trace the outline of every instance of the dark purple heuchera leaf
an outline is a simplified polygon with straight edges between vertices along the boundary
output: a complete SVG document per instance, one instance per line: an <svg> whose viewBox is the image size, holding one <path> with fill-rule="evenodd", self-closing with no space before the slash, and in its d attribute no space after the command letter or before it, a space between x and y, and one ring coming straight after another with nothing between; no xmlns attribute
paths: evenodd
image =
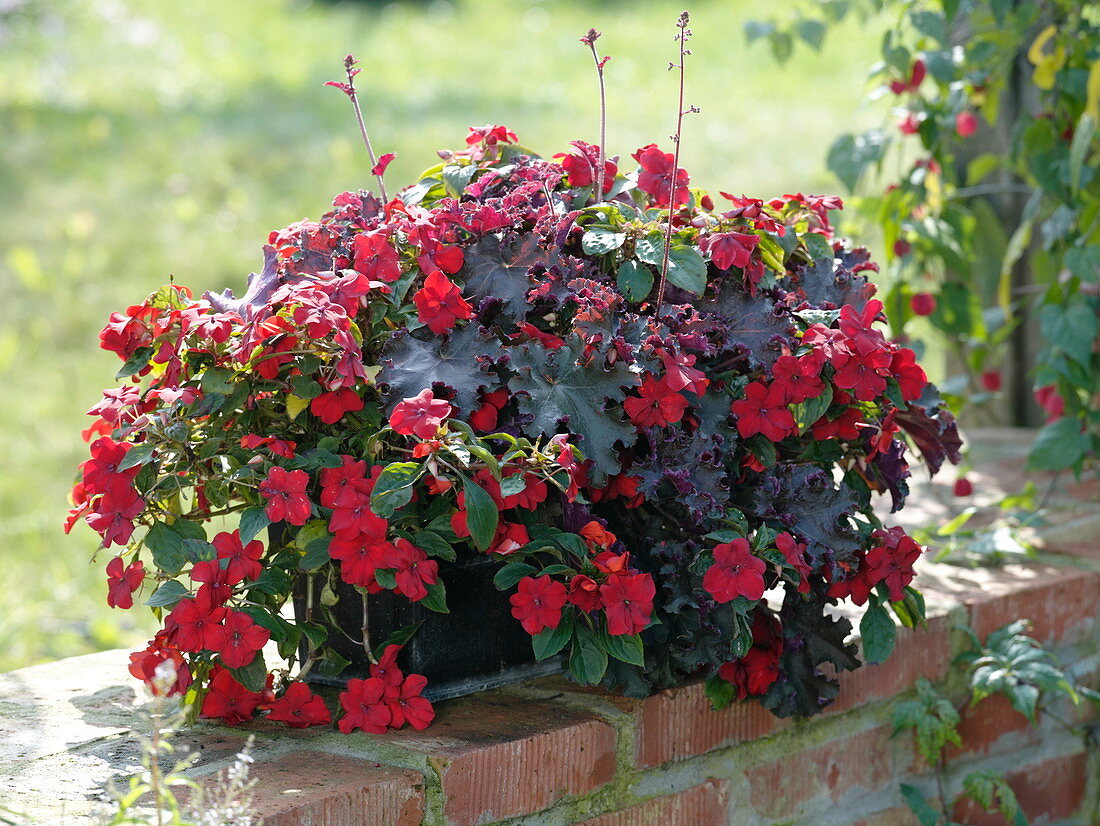
<svg viewBox="0 0 1100 826"><path fill-rule="evenodd" d="M780 281L780 287L794 293L813 306L835 309L847 304L860 311L875 292L875 287L862 275L854 272L844 264L845 259L835 259L821 258L798 269Z"/></svg>
<svg viewBox="0 0 1100 826"><path fill-rule="evenodd" d="M782 343L791 339L793 332L791 321L785 310L764 296L750 297L740 285L728 280L722 287L714 300L698 302L702 313L711 313L725 320L726 348L741 348L753 363L759 363L769 368L781 354Z"/></svg>
<svg viewBox="0 0 1100 826"><path fill-rule="evenodd" d="M905 480L910 477L909 467L904 457L906 446L901 440L893 439L887 452L880 452L876 454L869 468L875 478L890 491L892 503L891 512L897 512L903 507L909 492L909 488Z"/></svg>
<svg viewBox="0 0 1100 826"><path fill-rule="evenodd" d="M583 364L579 359L584 350L584 343L574 338L557 350L525 345L510 349L511 365L516 374L509 382L511 392L518 395L519 412L532 417L529 433L552 436L564 425L573 436L571 440L594 464L590 478L598 486L609 475L616 474L621 466L615 446L617 441L626 449L636 441L637 434L634 427L624 422L619 407L605 411L608 402L621 403L625 397L624 388L638 386L641 379L620 360L608 369L604 358L598 353Z"/></svg>
<svg viewBox="0 0 1100 826"><path fill-rule="evenodd" d="M264 262L260 274L254 273L249 275L245 294L239 299L235 299L232 289L227 289L222 293L205 292L203 297L219 312L235 313L247 322L252 320L260 310L266 308L272 295L281 285L275 247L266 244L263 248Z"/></svg>
<svg viewBox="0 0 1100 826"><path fill-rule="evenodd" d="M961 459L962 442L954 416L944 406L934 385L930 383L925 386L922 397L898 412L895 421L913 440L923 457L931 476L937 472L946 458L956 465Z"/></svg>
<svg viewBox="0 0 1100 826"><path fill-rule="evenodd" d="M464 266L458 276L464 280L464 292L478 302L494 296L504 302L501 312L514 318L522 318L527 309L526 295L534 284L529 274L531 269L537 267L550 268L558 257L540 245L538 236L531 234L513 235L506 242L498 235L487 236L466 250Z"/></svg>
<svg viewBox="0 0 1100 826"><path fill-rule="evenodd" d="M859 668L856 646L845 642L853 628L847 619L826 614L824 601L816 594L805 600L789 593L780 612L783 627L784 647L780 662L781 676L762 700L764 706L780 717L799 715L808 716L818 713L835 699L839 691L838 681L821 670L818 666L828 663L833 673Z"/></svg>
<svg viewBox="0 0 1100 826"><path fill-rule="evenodd" d="M697 431L692 437L677 431L679 438L671 439L658 438L652 442L654 453L649 458L633 467L630 473L641 477L639 490L648 499L673 501L687 509L688 523L685 527L702 522L706 517L717 517L725 512L729 496L724 463L728 449L721 436L707 437ZM661 496L662 485L670 486Z"/></svg>
<svg viewBox="0 0 1100 826"><path fill-rule="evenodd" d="M849 561L861 545L848 517L856 510L855 498L846 485L835 486L828 472L812 465L780 464L763 475L753 494L752 506L755 513L766 519L777 519L808 541L807 555L815 568L822 560Z"/></svg>
<svg viewBox="0 0 1100 826"><path fill-rule="evenodd" d="M455 393L453 402L464 416L479 407L477 392L480 387L494 388L498 383L498 379L485 368L503 355L503 349L498 341L486 335L477 323L469 323L445 336L422 341L402 331L395 333L384 349L381 360L382 368L377 377L378 383L386 386L385 407L388 414L402 399L415 396L435 384L443 384Z"/></svg>

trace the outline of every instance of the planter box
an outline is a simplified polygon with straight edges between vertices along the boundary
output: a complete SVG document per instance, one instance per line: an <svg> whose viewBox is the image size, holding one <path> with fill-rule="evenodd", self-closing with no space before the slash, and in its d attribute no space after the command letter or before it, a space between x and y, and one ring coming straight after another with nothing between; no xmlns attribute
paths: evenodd
<svg viewBox="0 0 1100 826"><path fill-rule="evenodd" d="M423 674L429 681L423 695L432 701L454 697L562 670L560 658L535 663L530 637L511 615L507 595L497 590L491 579L500 566L486 555L460 551L455 563L439 561L439 576L447 584L450 613L442 614L427 609L401 595L386 591L368 596L368 622L371 644L375 647L400 628L420 623L418 630L399 655L398 664L407 673ZM349 679L369 677L369 661L360 643L364 600L354 587L341 582L335 588L339 602L329 609L336 627L329 627L329 645L352 663L337 678L310 672L306 680L315 684L344 686ZM304 594L295 598L296 615L304 617ZM320 605L321 582L315 582L314 605ZM330 626L320 612L315 610L314 621Z"/></svg>

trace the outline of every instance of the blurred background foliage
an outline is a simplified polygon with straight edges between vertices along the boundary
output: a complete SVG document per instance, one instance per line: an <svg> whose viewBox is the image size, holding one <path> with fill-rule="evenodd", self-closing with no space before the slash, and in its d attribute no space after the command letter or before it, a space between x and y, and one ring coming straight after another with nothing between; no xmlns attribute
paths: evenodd
<svg viewBox="0 0 1100 826"><path fill-rule="evenodd" d="M368 185L368 168L345 96L321 84L341 76L341 59L350 51L362 60L360 86L376 149L398 153L387 177L393 189L435 161L434 149L461 146L469 124L504 123L545 156L564 150L571 139L597 140L598 96L590 57L577 40L590 26L604 32L600 52L610 54L608 145L623 157L649 141L668 146L675 119L675 79L667 70L680 3L639 0L438 0L398 3L225 0L0 0L0 285L6 298L0 332L0 559L6 586L0 618L0 670L147 639L151 626L144 608L114 613L105 606L104 553L92 564L96 537L80 525L67 537L61 528L76 465L88 455L79 433L91 421L82 414L111 382L118 360L97 348L97 333L110 311L138 301L171 278L196 290L243 285L270 230L324 212L337 192ZM823 161L837 135L882 123L886 109L859 107L879 37L869 25L852 19L821 47L798 50L780 69L772 53L747 47L742 28L755 6L746 0L697 0L692 4L693 54L687 68L689 102L703 109L686 124L682 161L699 186L765 197L792 191L824 192L837 188Z"/></svg>

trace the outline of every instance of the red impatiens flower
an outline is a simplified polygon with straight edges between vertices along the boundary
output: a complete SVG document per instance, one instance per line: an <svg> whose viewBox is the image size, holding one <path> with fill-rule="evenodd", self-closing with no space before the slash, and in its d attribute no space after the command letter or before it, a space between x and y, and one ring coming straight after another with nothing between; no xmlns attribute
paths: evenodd
<svg viewBox="0 0 1100 826"><path fill-rule="evenodd" d="M803 358L799 359L792 355L785 355L778 358L772 368L773 385L779 385L789 403L800 403L810 398L816 398L824 392L824 383L820 377L821 365L815 359Z"/></svg>
<svg viewBox="0 0 1100 826"><path fill-rule="evenodd" d="M445 400L435 399L432 391L429 387L416 396L404 399L396 405L389 418L389 425L397 433L404 435L415 435L423 439L430 439L435 435L440 425L451 413L451 404Z"/></svg>
<svg viewBox="0 0 1100 826"><path fill-rule="evenodd" d="M601 605L599 586L592 578L582 574L577 574L569 583L567 594L568 602L581 610L589 613L598 609Z"/></svg>
<svg viewBox="0 0 1100 826"><path fill-rule="evenodd" d="M889 369L890 372L898 382L904 401L914 401L920 398L928 382L925 372L916 362L916 356L913 350L903 347L893 353Z"/></svg>
<svg viewBox="0 0 1100 826"><path fill-rule="evenodd" d="M758 433L762 434L771 441L778 442L797 430L793 415L787 407L787 399L782 385L774 383L769 386L754 380L746 386L744 398L733 402L730 410L737 418L738 431L743 438L747 438Z"/></svg>
<svg viewBox="0 0 1100 826"><path fill-rule="evenodd" d="M501 388L495 391L482 395L482 402L478 409L471 413L468 420L472 428L479 433L490 433L496 429L498 422L500 410L506 405L509 399L509 393L507 388Z"/></svg>
<svg viewBox="0 0 1100 826"><path fill-rule="evenodd" d="M680 421L688 405L687 399L671 388L664 379L657 379L651 375L646 375L639 390L640 398L630 397L623 402L624 408L631 421L638 427L653 427L669 425Z"/></svg>
<svg viewBox="0 0 1100 826"><path fill-rule="evenodd" d="M252 618L244 612L229 610L225 618L226 642L220 652L221 661L229 668L241 668L252 662L256 654L270 639L270 631L253 622Z"/></svg>
<svg viewBox="0 0 1100 826"><path fill-rule="evenodd" d="M806 544L797 542L789 532L782 532L775 537L776 547L784 556L788 564L794 567L800 578L797 589L798 593L807 593L810 588L808 578L812 570L805 557Z"/></svg>
<svg viewBox="0 0 1100 826"><path fill-rule="evenodd" d="M210 683L208 691L201 708L201 717L220 719L228 725L237 725L251 719L262 698L260 694L250 691L234 679L229 670L222 668L215 668L214 675Z"/></svg>
<svg viewBox="0 0 1100 826"><path fill-rule="evenodd" d="M341 579L349 584L364 587L374 594L380 590L375 578L375 573L378 568L387 567L393 547L387 542L372 539L365 536L358 535L346 538L338 536L332 539L329 546L329 556L340 563Z"/></svg>
<svg viewBox="0 0 1100 826"><path fill-rule="evenodd" d="M296 526L304 525L309 519L311 512L311 504L306 493L310 478L305 470L288 471L280 466L273 466L268 475L259 485L259 491L267 501L265 511L269 519L273 522L285 521Z"/></svg>
<svg viewBox="0 0 1100 826"><path fill-rule="evenodd" d="M122 558L116 556L107 564L106 569L108 577L108 589L107 602L110 607L115 608L130 609L133 605L133 592L141 586L145 576L143 562L139 560L132 561L124 570Z"/></svg>
<svg viewBox="0 0 1100 826"><path fill-rule="evenodd" d="M533 577L528 576L519 581L517 593L511 596L512 614L521 624L526 632L531 635L537 634L546 628L556 628L561 620L561 611L567 600L567 591L563 584L547 576Z"/></svg>
<svg viewBox="0 0 1100 826"><path fill-rule="evenodd" d="M599 147L582 141L572 141L571 143L578 151L574 153L558 153L553 156L560 164L567 174L569 186L573 188L587 187L593 184L596 178L596 172L599 162ZM617 170L617 165L614 160L604 159L604 193L609 192L613 186Z"/></svg>
<svg viewBox="0 0 1100 826"><path fill-rule="evenodd" d="M835 438L841 441L851 441L859 438L861 434L859 424L863 421L861 411L855 407L847 407L834 418L823 416L814 424L811 431L814 439L821 440Z"/></svg>
<svg viewBox="0 0 1100 826"><path fill-rule="evenodd" d="M894 527L887 530L878 530L872 535L882 543L869 550L864 560L866 568L866 579L875 584L884 582L888 589L890 600L895 602L904 599L904 587L910 584L915 575L913 567L923 550L919 544L905 533L901 527Z"/></svg>
<svg viewBox="0 0 1100 826"><path fill-rule="evenodd" d="M397 537L386 564L395 569L396 590L414 602L424 599L428 594L427 586L438 583L438 563L428 558L426 553L406 539Z"/></svg>
<svg viewBox="0 0 1100 826"><path fill-rule="evenodd" d="M396 696L399 692L404 680L404 675L396 663L396 659L402 647L392 643L386 647L378 662L370 664L370 676L380 679L386 684L386 696Z"/></svg>
<svg viewBox="0 0 1100 826"><path fill-rule="evenodd" d="M185 599L179 602L168 617L176 626L174 641L177 647L183 652L197 652L205 650L219 652L225 648L227 640L226 629L221 623L226 614L226 608L216 604L211 590L201 587L194 598Z"/></svg>
<svg viewBox="0 0 1100 826"><path fill-rule="evenodd" d="M132 676L144 682L155 696L160 696L163 690L164 696L183 695L194 680L181 652L163 643L164 632L160 632L149 644L146 649L130 654L128 669ZM165 675L172 680L166 686ZM167 668L163 665L167 662L171 664Z"/></svg>
<svg viewBox="0 0 1100 826"><path fill-rule="evenodd" d="M398 253L384 233L360 233L353 238L353 268L373 281L390 282L396 281L401 275Z"/></svg>
<svg viewBox="0 0 1100 826"><path fill-rule="evenodd" d="M965 497L973 495L973 486L969 479L964 476L960 476L954 483L953 488L953 495L957 497Z"/></svg>
<svg viewBox="0 0 1100 826"><path fill-rule="evenodd" d="M253 580L259 577L262 571L260 560L264 552L264 544L259 540L252 540L246 547L241 541L239 529L232 532L221 532L214 537L212 543L217 553L217 560L228 560L225 569L225 583L231 587L246 579Z"/></svg>
<svg viewBox="0 0 1100 826"><path fill-rule="evenodd" d="M737 690L740 699L744 699L748 696L759 696L765 694L779 676L779 652L770 648L753 646L744 657L739 660L722 665L719 671L719 676L733 684Z"/></svg>
<svg viewBox="0 0 1100 826"><path fill-rule="evenodd" d="M617 540L615 534L605 528L599 521L592 520L587 523L579 530L578 534L584 540L590 551L594 551L597 547L602 550L606 550L612 546Z"/></svg>
<svg viewBox="0 0 1100 826"><path fill-rule="evenodd" d="M655 594L655 583L648 573L611 575L600 587L599 592L607 620L608 633L612 635L631 635L639 633L648 625L653 611L653 601Z"/></svg>
<svg viewBox="0 0 1100 826"><path fill-rule="evenodd" d="M530 542L530 537L526 527L519 523L512 523L501 520L488 550L487 554L509 555Z"/></svg>
<svg viewBox="0 0 1100 826"><path fill-rule="evenodd" d="M713 263L719 269L726 270L731 267L746 268L760 239L757 235L729 231L722 233L714 233L705 237L700 244L710 255Z"/></svg>
<svg viewBox="0 0 1100 826"><path fill-rule="evenodd" d="M347 734L356 729L369 733L380 734L386 731L392 721L392 713L385 699L386 684L380 679L375 677L364 679L352 679L348 681L346 690L339 695L339 701L345 712L338 725L341 732Z"/></svg>
<svg viewBox="0 0 1100 826"><path fill-rule="evenodd" d="M387 702L391 715L390 727L399 728L406 723L416 730L423 730L428 727L434 718L435 712L430 702L421 695L427 684L427 678L418 674L410 674L403 681L396 696L387 697Z"/></svg>
<svg viewBox="0 0 1100 826"><path fill-rule="evenodd" d="M674 154L661 151L656 144L650 144L637 150L632 156L641 165L641 171L638 177L638 188L652 198L657 207L667 208L670 204L670 193L673 183ZM677 208L687 202L690 197L688 171L679 167L675 172L675 185L674 204Z"/></svg>
<svg viewBox="0 0 1100 826"><path fill-rule="evenodd" d="M288 459L294 459L297 442L270 437L263 437L256 434L248 434L240 439L240 447L250 450L265 446L269 449L271 453Z"/></svg>
<svg viewBox="0 0 1100 826"><path fill-rule="evenodd" d="M438 335L445 333L452 329L458 320L471 318L473 314L470 304L463 298L459 289L441 270L436 269L426 276L423 287L412 296L417 309L420 322L428 326L431 331Z"/></svg>
<svg viewBox="0 0 1100 826"><path fill-rule="evenodd" d="M906 92L915 92L921 84L926 74L926 63L921 59L917 59L912 66L908 79L902 80L895 79L890 82L889 87L893 94L900 95Z"/></svg>
<svg viewBox="0 0 1100 826"><path fill-rule="evenodd" d="M314 725L324 725L331 722L331 715L322 698L312 692L306 684L301 682L292 682L283 695L269 705L268 720L285 723L292 728L304 728Z"/></svg>
<svg viewBox="0 0 1100 826"><path fill-rule="evenodd" d="M739 596L755 601L761 598L765 590L764 574L766 567L765 561L753 555L748 540L743 538L738 538L730 542L717 545L714 550L714 564L705 572L703 583L705 590L721 603L729 602Z"/></svg>
<svg viewBox="0 0 1100 826"><path fill-rule="evenodd" d="M334 391L324 392L310 401L310 412L327 424L333 424L337 422L348 412L355 412L363 409L365 403L362 397L351 388L345 387Z"/></svg>

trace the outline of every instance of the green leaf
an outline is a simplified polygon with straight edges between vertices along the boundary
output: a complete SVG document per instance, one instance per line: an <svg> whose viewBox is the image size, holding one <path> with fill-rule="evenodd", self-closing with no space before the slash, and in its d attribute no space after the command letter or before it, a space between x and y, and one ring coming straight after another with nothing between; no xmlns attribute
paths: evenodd
<svg viewBox="0 0 1100 826"><path fill-rule="evenodd" d="M867 167L881 161L889 144L889 140L882 130L875 129L858 136L846 134L839 137L832 145L827 156L827 166L840 180L850 192L854 192Z"/></svg>
<svg viewBox="0 0 1100 826"><path fill-rule="evenodd" d="M823 43L826 31L826 26L822 21L808 18L800 20L796 23L795 30L799 37L816 51L820 50Z"/></svg>
<svg viewBox="0 0 1100 826"><path fill-rule="evenodd" d="M386 466L379 476L372 491L370 503L372 512L383 518L391 518L395 511L410 502L414 491L414 484L424 471L424 466L414 462L395 462Z"/></svg>
<svg viewBox="0 0 1100 826"><path fill-rule="evenodd" d="M331 536L324 536L313 540L306 545L304 554L298 561L298 569L305 572L313 571L319 568L330 560L329 548L331 540Z"/></svg>
<svg viewBox="0 0 1100 826"><path fill-rule="evenodd" d="M637 303L645 300L652 290L655 281L653 272L649 267L632 259L628 259L621 264L618 270L616 280L617 288L621 292L628 302Z"/></svg>
<svg viewBox="0 0 1100 826"><path fill-rule="evenodd" d="M390 634L380 643L373 648L373 652L376 659L381 658L387 648L392 645L396 645L402 647L408 643L420 628L424 621L401 627Z"/></svg>
<svg viewBox="0 0 1100 826"><path fill-rule="evenodd" d="M180 599L189 594L188 589L179 582L175 580L169 580L162 583L144 604L151 607L173 607Z"/></svg>
<svg viewBox="0 0 1100 826"><path fill-rule="evenodd" d="M635 257L640 261L659 268L663 264L664 238L658 233L654 232L635 241Z"/></svg>
<svg viewBox="0 0 1100 826"><path fill-rule="evenodd" d="M1036 711L1040 693L1039 689L1035 686L1024 683L1019 683L1005 692L1014 709L1025 715L1033 725L1037 724Z"/></svg>
<svg viewBox="0 0 1100 826"><path fill-rule="evenodd" d="M388 568L380 568L375 570L375 579L380 586L387 590L392 590L396 589L395 570Z"/></svg>
<svg viewBox="0 0 1100 826"><path fill-rule="evenodd" d="M805 245L812 260L827 259L831 261L836 256L831 242L825 236L815 232L802 235L801 239Z"/></svg>
<svg viewBox="0 0 1100 826"><path fill-rule="evenodd" d="M153 353L153 348L149 347L142 347L137 349L118 371L115 376L116 380L130 377L137 373L148 365L149 360Z"/></svg>
<svg viewBox="0 0 1100 826"><path fill-rule="evenodd" d="M591 630L582 625L576 625L577 632L569 659L569 668L575 678L583 685L595 685L601 681L607 668L607 654L600 646L595 636Z"/></svg>
<svg viewBox="0 0 1100 826"><path fill-rule="evenodd" d="M457 165L452 164L444 167L442 171L443 181L448 193L455 198L460 198L478 169L477 164Z"/></svg>
<svg viewBox="0 0 1100 826"><path fill-rule="evenodd" d="M972 506L965 509L938 529L936 532L938 536L951 536L958 532L977 511L977 508Z"/></svg>
<svg viewBox="0 0 1100 826"><path fill-rule="evenodd" d="M831 384L825 384L823 393L815 398L810 398L793 406L794 417L800 434L805 432L817 422L826 413L832 402L833 392Z"/></svg>
<svg viewBox="0 0 1100 826"><path fill-rule="evenodd" d="M946 22L943 15L930 11L921 10L910 13L910 20L916 29L934 40L939 44L946 45Z"/></svg>
<svg viewBox="0 0 1100 826"><path fill-rule="evenodd" d="M1085 159L1092 142L1096 127L1095 120L1089 112L1083 112L1079 119L1074 134L1070 150L1070 162L1069 166L1071 186L1075 192L1081 188Z"/></svg>
<svg viewBox="0 0 1100 826"><path fill-rule="evenodd" d="M496 588L502 591L508 590L516 586L523 578L534 575L538 572L536 568L524 561L513 561L500 568L495 575L493 581Z"/></svg>
<svg viewBox="0 0 1100 826"><path fill-rule="evenodd" d="M603 636L604 647L609 655L623 662L641 667L645 666L644 647L640 635L612 635L608 633Z"/></svg>
<svg viewBox="0 0 1100 826"><path fill-rule="evenodd" d="M117 467L117 471L121 472L137 466L141 466L146 464L152 460L152 454L157 446L150 444L142 444L133 446L127 451L123 459Z"/></svg>
<svg viewBox="0 0 1100 826"><path fill-rule="evenodd" d="M705 683L705 694L711 700L714 711L719 711L725 708L731 703L734 698L736 693L733 685L728 681L716 675L708 677Z"/></svg>
<svg viewBox="0 0 1100 826"><path fill-rule="evenodd" d="M896 637L896 628L888 611L881 605L872 605L866 612L861 620L860 627L864 656L867 662L871 664L878 664L884 662L889 656L893 650Z"/></svg>
<svg viewBox="0 0 1100 826"><path fill-rule="evenodd" d="M432 531L425 530L413 534L411 540L414 545L422 549L430 556L453 562L456 558L456 552L453 546L438 534Z"/></svg>
<svg viewBox="0 0 1100 826"><path fill-rule="evenodd" d="M625 243L627 233L601 228L587 230L582 237L582 249L587 255L596 256L605 255L619 248Z"/></svg>
<svg viewBox="0 0 1100 826"><path fill-rule="evenodd" d="M1083 366L1088 367L1091 362L1093 345L1100 330L1100 322L1095 309L1082 302L1063 307L1054 305L1046 305L1040 309L1040 319L1042 331L1052 346L1060 350Z"/></svg>
<svg viewBox="0 0 1100 826"><path fill-rule="evenodd" d="M256 591L275 596L289 593L291 586L291 579L289 574L281 568L275 566L267 565L263 570L259 578L247 585L248 592Z"/></svg>
<svg viewBox="0 0 1100 826"><path fill-rule="evenodd" d="M941 823L940 814L932 807L919 790L909 784L900 784L900 790L910 809L916 816L921 826L937 826Z"/></svg>
<svg viewBox="0 0 1100 826"><path fill-rule="evenodd" d="M1064 417L1044 426L1039 432L1031 448L1026 465L1028 470L1060 470L1072 467L1086 456L1090 448L1090 441L1088 435L1082 432L1080 420L1070 417Z"/></svg>
<svg viewBox="0 0 1100 826"><path fill-rule="evenodd" d="M668 282L696 295L700 295L705 291L707 282L707 266L700 253L696 248L684 245L675 245L670 249L667 277Z"/></svg>
<svg viewBox="0 0 1100 826"><path fill-rule="evenodd" d="M234 389L234 385L232 381L233 372L227 368L209 367L204 371L200 384L204 394L214 394L230 395Z"/></svg>
<svg viewBox="0 0 1100 826"><path fill-rule="evenodd" d="M264 507L254 507L241 512L239 528L242 544L246 545L258 536L259 532L271 524Z"/></svg>
<svg viewBox="0 0 1100 826"><path fill-rule="evenodd" d="M553 629L545 629L541 632L532 636L532 649L537 662L541 662L561 651L572 637L574 628L574 619L571 607L567 607L562 613L560 623Z"/></svg>
<svg viewBox="0 0 1100 826"><path fill-rule="evenodd" d="M440 580L434 584L427 586L428 595L420 600L420 604L432 611L439 613L449 613L449 609L446 601L446 591L444 583Z"/></svg>
<svg viewBox="0 0 1100 826"><path fill-rule="evenodd" d="M235 680L251 692L261 692L265 686L267 674L267 668L261 651L257 651L254 657L250 663L242 667L229 669Z"/></svg>
<svg viewBox="0 0 1100 826"><path fill-rule="evenodd" d="M477 548L483 551L487 550L491 544L495 534L499 520L499 513L493 499L484 489L468 478L463 478L463 486L467 516L467 523L471 537Z"/></svg>
<svg viewBox="0 0 1100 826"><path fill-rule="evenodd" d="M156 522L149 530L144 539L145 547L151 551L154 563L161 571L172 576L178 574L187 560L183 547L184 537L170 526L161 522Z"/></svg>

